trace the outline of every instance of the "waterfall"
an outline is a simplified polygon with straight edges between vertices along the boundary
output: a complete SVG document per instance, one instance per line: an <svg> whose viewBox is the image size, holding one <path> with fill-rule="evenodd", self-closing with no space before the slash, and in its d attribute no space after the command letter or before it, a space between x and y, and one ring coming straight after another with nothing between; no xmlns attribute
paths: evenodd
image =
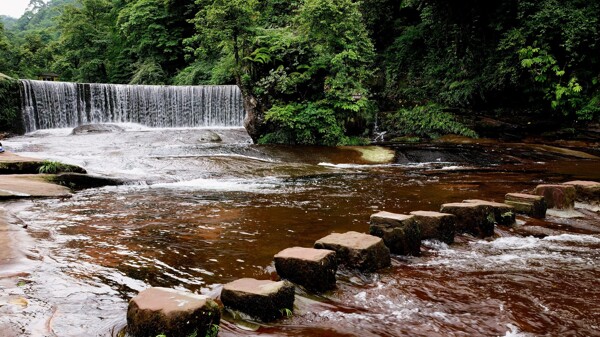
<svg viewBox="0 0 600 337"><path fill-rule="evenodd" d="M152 127L242 127L245 116L241 94L238 86L161 86L139 85L90 84L25 80L21 80L22 113L26 132L44 129L74 127L85 124L130 122Z"/></svg>

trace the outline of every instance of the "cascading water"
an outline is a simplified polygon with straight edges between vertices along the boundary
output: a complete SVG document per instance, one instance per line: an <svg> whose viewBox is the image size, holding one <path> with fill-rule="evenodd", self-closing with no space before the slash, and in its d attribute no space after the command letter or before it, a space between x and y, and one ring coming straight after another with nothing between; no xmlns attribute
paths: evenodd
<svg viewBox="0 0 600 337"><path fill-rule="evenodd" d="M151 127L242 127L245 116L241 94L238 86L159 86L137 85L91 84L21 80L22 113L26 132L44 129L74 127L84 124L105 123L137 123Z"/></svg>

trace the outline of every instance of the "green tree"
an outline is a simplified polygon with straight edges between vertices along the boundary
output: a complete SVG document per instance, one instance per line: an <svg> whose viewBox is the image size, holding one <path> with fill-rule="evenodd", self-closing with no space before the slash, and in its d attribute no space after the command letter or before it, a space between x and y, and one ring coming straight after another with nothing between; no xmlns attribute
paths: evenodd
<svg viewBox="0 0 600 337"><path fill-rule="evenodd" d="M186 21L192 17L186 11L182 11L180 7L187 8L184 4L175 1L155 0L139 0L128 3L124 8L120 10L117 23L120 36L124 38L125 45L129 47L128 51L135 62L134 75L130 83L143 84L163 84L179 70L185 66L183 41L185 33L191 33L187 26L193 26ZM149 75L148 70L155 73Z"/></svg>
<svg viewBox="0 0 600 337"><path fill-rule="evenodd" d="M112 4L107 0L78 0L78 5L67 5L59 19L59 27L61 34L58 47L59 54L56 58L55 68L66 77L75 81L88 82L108 82L108 67L111 44L111 29L114 25L114 19L111 14Z"/></svg>
<svg viewBox="0 0 600 337"><path fill-rule="evenodd" d="M11 51L12 47L8 39L5 34L3 22L0 22L0 73L12 74L13 70L10 61L12 58Z"/></svg>
<svg viewBox="0 0 600 337"><path fill-rule="evenodd" d="M350 0L310 0L295 3L276 17L264 17L261 12L272 13L283 4L277 1L259 4L253 1L198 1L203 7L196 17L197 36L188 43L199 42L194 54L200 59L218 59L220 64L231 65L231 71L242 90L250 117L247 127L255 140L262 138L261 142L272 142L334 145L349 141L346 132L349 126L367 118L370 106L369 90L366 84L372 75L371 69L374 52L357 3Z"/></svg>

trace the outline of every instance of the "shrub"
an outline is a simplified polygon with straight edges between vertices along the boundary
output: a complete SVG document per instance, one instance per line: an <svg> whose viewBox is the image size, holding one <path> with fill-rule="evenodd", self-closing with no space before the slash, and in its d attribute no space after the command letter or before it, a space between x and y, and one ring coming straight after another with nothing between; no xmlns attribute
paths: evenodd
<svg viewBox="0 0 600 337"><path fill-rule="evenodd" d="M439 105L433 104L423 106L419 106L409 109L402 109L388 116L384 121L383 125L384 129L400 135L425 136L432 138L436 138L444 134L456 134L476 138L477 134L463 124L457 121L454 115L443 110Z"/></svg>

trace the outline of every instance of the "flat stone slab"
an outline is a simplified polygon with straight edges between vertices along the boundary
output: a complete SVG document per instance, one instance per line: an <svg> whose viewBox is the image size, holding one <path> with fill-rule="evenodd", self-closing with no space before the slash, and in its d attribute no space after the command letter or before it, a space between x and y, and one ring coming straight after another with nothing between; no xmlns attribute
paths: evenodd
<svg viewBox="0 0 600 337"><path fill-rule="evenodd" d="M48 182L50 175L30 175L21 174L17 175L0 175L0 199L26 198L49 197L67 197L71 196L70 190L66 187Z"/></svg>
<svg viewBox="0 0 600 337"><path fill-rule="evenodd" d="M500 225L507 226L513 226L516 222L515 212L513 207L505 203L501 203L483 200L475 199L469 199L462 202L476 204L486 209L487 210L491 209L494 214L495 222Z"/></svg>
<svg viewBox="0 0 600 337"><path fill-rule="evenodd" d="M390 252L395 254L419 256L420 252L421 235L419 225L417 224L414 216L381 211L370 216L370 234L382 238L385 245L389 248Z"/></svg>
<svg viewBox="0 0 600 337"><path fill-rule="evenodd" d="M546 213L547 207L545 200L543 196L519 193L509 193L505 195L505 203L513 207L516 213L524 214L534 218L544 219Z"/></svg>
<svg viewBox="0 0 600 337"><path fill-rule="evenodd" d="M301 285L310 290L321 292L334 289L336 283L337 261L335 251L324 249L319 249L299 247L295 247L282 250L274 256L275 265L277 272L281 277L297 284Z"/></svg>
<svg viewBox="0 0 600 337"><path fill-rule="evenodd" d="M290 283L286 281L257 280L252 278L243 278L224 285L221 295L221 300L225 306L237 310L265 322L269 322L284 316L284 309L293 310L295 291L295 287Z"/></svg>
<svg viewBox="0 0 600 337"><path fill-rule="evenodd" d="M35 174L39 173L39 169L46 164L43 159L26 157L20 156L6 150L4 153L0 153L0 174ZM63 168L68 168L69 172L86 173L86 170L80 167L66 164L62 164Z"/></svg>
<svg viewBox="0 0 600 337"><path fill-rule="evenodd" d="M441 205L441 212L456 215L456 228L458 232L465 232L476 236L487 237L494 235L495 218L494 211L489 207L483 206L479 203L449 203Z"/></svg>
<svg viewBox="0 0 600 337"><path fill-rule="evenodd" d="M381 211L370 216L370 224L377 224L384 225L390 227L396 227L403 226L410 221L414 221L414 216L410 215L401 214L393 213L385 211Z"/></svg>
<svg viewBox="0 0 600 337"><path fill-rule="evenodd" d="M220 309L217 303L208 297L166 288L154 287L141 292L129 302L127 314L127 333L133 337L140 337L155 336L159 334L164 334L168 336L188 336L195 333L199 336L205 336L214 324L218 325L220 321Z"/></svg>
<svg viewBox="0 0 600 337"><path fill-rule="evenodd" d="M344 264L351 267L366 271L373 271L387 267L391 264L390 250L386 246L381 238L376 236L351 231L342 234L336 233L327 236L316 241L314 245L315 249L326 249L335 251L337 258L339 264Z"/></svg>
<svg viewBox="0 0 600 337"><path fill-rule="evenodd" d="M419 226L421 234L421 239L436 239L451 245L454 241L454 237L456 232L456 216L452 214L428 211L414 211L409 214L413 215L415 220Z"/></svg>
<svg viewBox="0 0 600 337"><path fill-rule="evenodd" d="M543 196L549 209L569 210L574 208L574 204L576 196L576 190L573 185L559 184L542 184L535 187L534 194L538 195Z"/></svg>
<svg viewBox="0 0 600 337"><path fill-rule="evenodd" d="M575 187L576 193L575 200L579 202L590 204L596 206L600 206L600 182L590 181L572 181L562 184L565 185L569 185Z"/></svg>

